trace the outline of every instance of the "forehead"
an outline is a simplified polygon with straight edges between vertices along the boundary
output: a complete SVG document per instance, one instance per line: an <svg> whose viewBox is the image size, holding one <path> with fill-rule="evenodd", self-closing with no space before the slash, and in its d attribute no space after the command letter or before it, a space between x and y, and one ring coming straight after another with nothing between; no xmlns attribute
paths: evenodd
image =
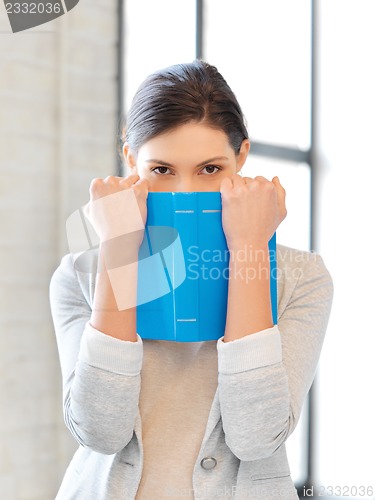
<svg viewBox="0 0 375 500"><path fill-rule="evenodd" d="M146 159L150 156L160 159L166 159L166 156L171 157L181 157L187 155L191 157L209 156L235 154L229 142L227 135L222 130L213 128L200 123L189 123L180 126L165 133L159 135L149 140L139 149L138 160Z"/></svg>

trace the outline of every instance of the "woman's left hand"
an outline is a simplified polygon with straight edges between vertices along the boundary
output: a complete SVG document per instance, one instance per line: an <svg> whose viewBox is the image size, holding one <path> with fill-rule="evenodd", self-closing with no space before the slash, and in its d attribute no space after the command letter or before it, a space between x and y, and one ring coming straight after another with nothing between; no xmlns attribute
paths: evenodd
<svg viewBox="0 0 375 500"><path fill-rule="evenodd" d="M250 244L255 247L267 245L274 232L286 216L287 212L285 204L285 191L277 176L270 181L260 175L254 178L246 177L241 177L238 173L224 179L221 184L220 190L222 198L222 222L229 249L237 249Z"/></svg>

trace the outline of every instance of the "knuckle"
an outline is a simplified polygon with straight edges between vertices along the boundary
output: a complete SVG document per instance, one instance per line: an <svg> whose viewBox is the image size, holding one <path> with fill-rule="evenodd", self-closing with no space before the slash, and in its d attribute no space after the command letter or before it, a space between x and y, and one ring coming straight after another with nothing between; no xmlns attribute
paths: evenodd
<svg viewBox="0 0 375 500"><path fill-rule="evenodd" d="M241 197L247 194L248 190L247 185L243 183L243 184L240 185L236 187L237 188L233 190L233 196L237 197Z"/></svg>
<svg viewBox="0 0 375 500"><path fill-rule="evenodd" d="M258 180L255 178L254 178L251 183L248 184L250 190L253 191L258 190L260 186L259 180Z"/></svg>
<svg viewBox="0 0 375 500"><path fill-rule="evenodd" d="M230 187L223 189L223 196L226 200L230 200L234 199L236 195L235 190Z"/></svg>
<svg viewBox="0 0 375 500"><path fill-rule="evenodd" d="M140 177L136 174L132 174L120 179L119 184L127 188L131 187L139 178Z"/></svg>
<svg viewBox="0 0 375 500"><path fill-rule="evenodd" d="M125 188L125 189L129 187L130 183L128 179L129 178L124 178L119 181L119 186L120 184L121 188Z"/></svg>
<svg viewBox="0 0 375 500"><path fill-rule="evenodd" d="M116 177L111 175L109 176L107 176L105 180L108 184L112 185L117 184L118 181Z"/></svg>
<svg viewBox="0 0 375 500"><path fill-rule="evenodd" d="M93 178L90 184L90 191L94 192L98 190L102 185L103 184L103 180L100 178Z"/></svg>

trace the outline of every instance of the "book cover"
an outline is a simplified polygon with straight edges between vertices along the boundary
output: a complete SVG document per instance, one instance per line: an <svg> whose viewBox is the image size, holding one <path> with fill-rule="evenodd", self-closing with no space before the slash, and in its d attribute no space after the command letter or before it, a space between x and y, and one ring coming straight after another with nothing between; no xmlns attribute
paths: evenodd
<svg viewBox="0 0 375 500"><path fill-rule="evenodd" d="M190 193L150 192L147 201L148 213L144 239L139 253L138 274L137 319L137 332L142 338L183 342L191 342L216 340L224 335L226 316L229 270L229 254L221 221L221 194L217 192L194 192ZM269 242L270 271L270 287L273 321L277 324L277 290L276 233Z"/></svg>

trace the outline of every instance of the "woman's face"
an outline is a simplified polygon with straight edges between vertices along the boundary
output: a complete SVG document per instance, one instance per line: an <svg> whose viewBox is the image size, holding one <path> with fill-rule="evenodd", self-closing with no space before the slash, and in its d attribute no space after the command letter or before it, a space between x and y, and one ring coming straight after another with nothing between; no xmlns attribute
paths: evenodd
<svg viewBox="0 0 375 500"><path fill-rule="evenodd" d="M206 125L195 123L189 123L155 137L144 144L139 150L136 161L126 148L123 149L132 173L138 173L140 177L148 180L150 191L188 192L197 191L219 191L222 179L237 173L245 162L250 147L249 140L244 140L241 147L240 153L236 155L226 135L223 131L211 128Z"/></svg>

